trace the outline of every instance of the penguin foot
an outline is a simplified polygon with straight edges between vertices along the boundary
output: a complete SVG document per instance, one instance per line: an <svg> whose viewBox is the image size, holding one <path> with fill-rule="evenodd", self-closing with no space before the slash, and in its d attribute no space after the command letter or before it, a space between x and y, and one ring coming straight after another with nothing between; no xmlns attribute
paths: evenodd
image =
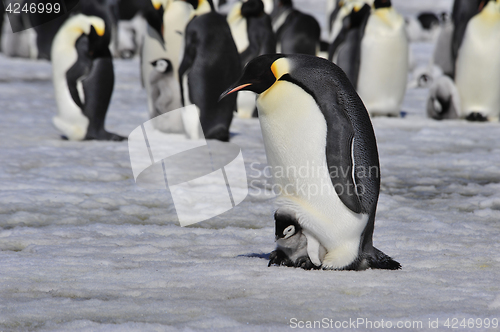
<svg viewBox="0 0 500 332"><path fill-rule="evenodd" d="M205 135L206 140L207 139L215 139L224 142L228 142L229 140L229 131L226 127L221 125L217 125L209 130Z"/></svg>
<svg viewBox="0 0 500 332"><path fill-rule="evenodd" d="M87 133L85 140L92 140L111 141L120 141L127 140L127 138L117 134L112 133L105 131L103 131L97 134L91 134Z"/></svg>
<svg viewBox="0 0 500 332"><path fill-rule="evenodd" d="M475 122L486 122L489 120L485 116L478 112L473 112L468 115L467 115L465 119L468 121Z"/></svg>
<svg viewBox="0 0 500 332"><path fill-rule="evenodd" d="M285 266L291 267L295 266L294 264L287 256L283 251L279 250L274 250L276 251L271 252L268 267L272 266L270 265Z"/></svg>
<svg viewBox="0 0 500 332"><path fill-rule="evenodd" d="M318 269L320 268L315 265L314 265L308 256L301 256L303 257L299 257L295 262L295 267L304 269L305 270Z"/></svg>

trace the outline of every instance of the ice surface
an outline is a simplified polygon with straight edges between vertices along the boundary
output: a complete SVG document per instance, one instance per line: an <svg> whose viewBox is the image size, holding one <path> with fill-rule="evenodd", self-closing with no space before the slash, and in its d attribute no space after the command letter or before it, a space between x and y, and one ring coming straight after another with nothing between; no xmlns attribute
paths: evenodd
<svg viewBox="0 0 500 332"><path fill-rule="evenodd" d="M437 122L425 118L426 89L408 91L403 107L408 116L401 119L377 118L373 120L381 159L382 187L374 236L376 246L403 264L402 271L369 271L359 272L312 271L289 268L267 267L266 254L274 249L273 198L269 191L270 181L263 173L266 161L258 120L234 119L232 142L241 146L250 182L250 194L242 204L218 217L186 228L179 227L171 200L165 191L143 190L134 184L126 142L63 142L50 122L56 113L50 64L0 57L0 331L186 331L210 329L220 331L289 331L291 318L306 321L327 318L336 321L363 318L373 321L422 321L425 331L429 320L439 319L441 330L446 318L500 318L500 166L499 123L473 124L462 121ZM148 118L145 92L139 86L139 61L117 61L116 66L116 86L107 121L107 129L126 136ZM429 59L433 45L421 43L412 45L415 63L422 65ZM394 1L413 13L418 3L428 3L438 7L451 1L401 1Z"/></svg>

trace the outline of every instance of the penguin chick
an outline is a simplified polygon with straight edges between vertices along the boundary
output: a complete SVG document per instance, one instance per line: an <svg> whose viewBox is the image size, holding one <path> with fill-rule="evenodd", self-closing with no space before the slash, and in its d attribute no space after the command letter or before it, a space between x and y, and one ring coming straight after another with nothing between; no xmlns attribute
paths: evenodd
<svg viewBox="0 0 500 332"><path fill-rule="evenodd" d="M441 76L432 84L429 91L429 95L427 103L427 113L429 117L437 120L450 119L456 119L460 110L460 97L457 88L449 76Z"/></svg>
<svg viewBox="0 0 500 332"><path fill-rule="evenodd" d="M307 270L314 269L319 269L321 264L317 265L314 264L308 254L307 238L302 228L292 215L284 213L280 210L276 211L274 216L275 220L275 233L277 246L276 250L271 253L268 266L275 265L281 265L291 267L299 267ZM310 253L315 256L319 256L319 252ZM323 257L325 253L325 251L323 247Z"/></svg>

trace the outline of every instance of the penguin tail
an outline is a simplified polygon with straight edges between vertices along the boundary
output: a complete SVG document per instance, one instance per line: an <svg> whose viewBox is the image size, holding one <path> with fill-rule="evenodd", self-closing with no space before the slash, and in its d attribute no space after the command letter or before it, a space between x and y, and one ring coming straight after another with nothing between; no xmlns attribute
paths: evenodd
<svg viewBox="0 0 500 332"><path fill-rule="evenodd" d="M402 267L400 263L392 259L392 258L385 254L381 251L374 247L373 249L373 253L368 258L369 267L373 269L377 269L398 270L402 268Z"/></svg>

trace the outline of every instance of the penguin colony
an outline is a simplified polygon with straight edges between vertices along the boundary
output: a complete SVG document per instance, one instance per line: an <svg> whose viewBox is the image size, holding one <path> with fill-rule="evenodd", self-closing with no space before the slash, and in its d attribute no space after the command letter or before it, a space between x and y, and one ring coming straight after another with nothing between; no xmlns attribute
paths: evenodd
<svg viewBox="0 0 500 332"><path fill-rule="evenodd" d="M45 24L16 34L5 31L0 40L5 55L52 60L54 92L58 110L52 122L65 140L125 140L123 136L105 130L105 119L114 88L113 57L140 57L141 82L147 94L149 117L154 118L186 105L195 105L198 113L164 116L153 125L164 133L183 133L192 138L200 137L186 129L199 119L205 138L229 141L233 112L244 118L259 116L268 163L274 169L305 166L312 161L325 169L312 179L274 176L276 184L293 190L277 197L278 208L274 214L277 249L271 253L269 264L311 269L360 270L371 268L397 270L400 264L373 246L372 240L380 183L378 151L370 116L400 116L411 60L408 46L411 40L435 40L434 62L427 68L416 68L410 87L428 87L427 115L435 119L466 119L472 121L499 121L500 103L500 0L455 0L451 16L426 12L405 21L388 0L327 0L328 41L321 41L321 29L315 18L294 8L292 0L83 0L69 13ZM297 187L301 185L318 185L328 190L316 195L304 195ZM371 170L368 174L360 175L359 170ZM27 17L18 17L21 25Z"/></svg>

